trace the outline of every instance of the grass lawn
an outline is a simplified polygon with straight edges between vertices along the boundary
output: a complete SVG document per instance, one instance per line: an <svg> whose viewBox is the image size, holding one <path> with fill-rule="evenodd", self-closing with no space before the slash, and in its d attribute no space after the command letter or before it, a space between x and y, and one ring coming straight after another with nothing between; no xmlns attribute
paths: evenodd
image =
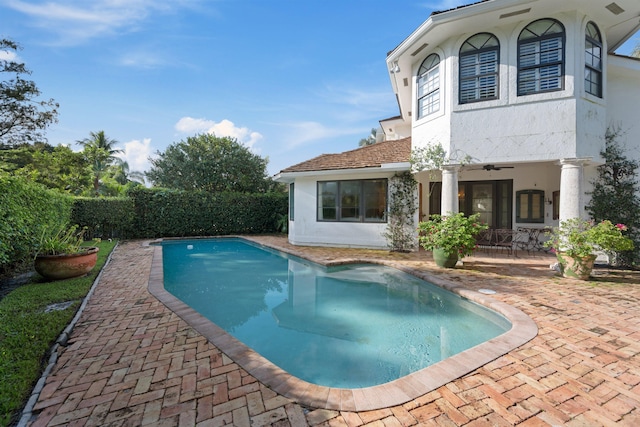
<svg viewBox="0 0 640 427"><path fill-rule="evenodd" d="M62 332L73 318L111 252L115 246L116 242L101 241L90 245L100 247L96 266L89 275L77 278L48 282L36 274L31 283L19 287L0 300L0 426L7 426L18 421L23 407L26 403L35 384L41 375L48 362L50 349ZM68 308L48 311L47 307L60 303L69 303Z"/></svg>

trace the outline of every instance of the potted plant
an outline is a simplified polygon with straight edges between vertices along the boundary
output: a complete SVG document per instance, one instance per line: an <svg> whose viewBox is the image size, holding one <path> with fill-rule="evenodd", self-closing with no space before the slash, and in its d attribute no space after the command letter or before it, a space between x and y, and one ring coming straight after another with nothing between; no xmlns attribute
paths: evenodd
<svg viewBox="0 0 640 427"><path fill-rule="evenodd" d="M94 247L82 246L85 229L77 231L78 226L73 226L68 228L62 228L53 230L49 229L44 230L37 248L34 264L34 268L39 274L48 279L57 280L81 276L91 272L97 261L97 254L100 248Z"/></svg>
<svg viewBox="0 0 640 427"><path fill-rule="evenodd" d="M549 239L544 245L551 248L555 252L564 277L577 278L583 280L588 280L596 258L595 251L601 250L607 252L618 252L632 250L634 246L632 240L624 236L622 232L628 230L624 224L613 224L610 220L605 220L598 223L577 218L574 218L561 222L559 227L554 228L552 232L548 233Z"/></svg>
<svg viewBox="0 0 640 427"><path fill-rule="evenodd" d="M428 221L419 222L419 240L421 245L424 249L432 252L436 264L442 267L450 268L454 268L459 258L471 255L477 246L476 241L476 237L479 232L488 228L488 225L479 221L479 214L475 214L468 217L461 213L446 216L438 215L431 215Z"/></svg>

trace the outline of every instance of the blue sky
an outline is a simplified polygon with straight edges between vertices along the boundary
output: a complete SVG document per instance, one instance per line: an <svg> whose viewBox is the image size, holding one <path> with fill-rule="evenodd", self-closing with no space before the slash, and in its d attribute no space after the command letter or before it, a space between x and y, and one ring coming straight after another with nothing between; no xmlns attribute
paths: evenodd
<svg viewBox="0 0 640 427"><path fill-rule="evenodd" d="M258 155L269 158L268 172L274 174L286 167L324 153L332 153L357 148L359 142L380 120L399 114L385 62L386 53L396 47L435 10L445 10L471 1L439 0L169 0L0 0L0 36L17 41L24 49L18 53L45 98L54 98L60 105L59 123L48 128L47 135L50 144L69 144L78 151L75 141L88 137L90 132L102 130L125 151L131 170L143 171L149 168L147 158L168 145L199 133L212 131L219 136L234 136ZM618 52L629 53L638 35Z"/></svg>

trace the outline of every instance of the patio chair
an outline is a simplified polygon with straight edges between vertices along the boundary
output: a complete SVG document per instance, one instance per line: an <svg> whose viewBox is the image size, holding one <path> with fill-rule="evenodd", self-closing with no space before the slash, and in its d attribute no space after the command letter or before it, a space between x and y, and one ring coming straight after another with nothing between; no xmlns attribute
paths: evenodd
<svg viewBox="0 0 640 427"><path fill-rule="evenodd" d="M476 243L479 248L487 249L491 249L492 245L493 230L491 229L488 229L480 231L476 237Z"/></svg>
<svg viewBox="0 0 640 427"><path fill-rule="evenodd" d="M493 246L498 250L506 250L510 255L513 254L515 255L515 250L517 249L516 242L517 231L510 229L496 229L493 234L494 236L494 242Z"/></svg>

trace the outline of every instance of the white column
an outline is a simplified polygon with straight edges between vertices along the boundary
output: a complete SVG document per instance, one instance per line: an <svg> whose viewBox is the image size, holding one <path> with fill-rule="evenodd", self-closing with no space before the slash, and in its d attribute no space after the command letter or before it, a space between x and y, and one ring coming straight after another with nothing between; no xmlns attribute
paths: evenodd
<svg viewBox="0 0 640 427"><path fill-rule="evenodd" d="M584 216L584 188L583 177L584 165L590 160L583 158L576 158L574 159L562 159L560 162L561 166L560 195L559 218L560 222L573 218L580 218Z"/></svg>
<svg viewBox="0 0 640 427"><path fill-rule="evenodd" d="M442 215L452 214L456 214L459 212L458 191L458 172L460 169L460 165L447 165L442 167L442 185L441 208Z"/></svg>

